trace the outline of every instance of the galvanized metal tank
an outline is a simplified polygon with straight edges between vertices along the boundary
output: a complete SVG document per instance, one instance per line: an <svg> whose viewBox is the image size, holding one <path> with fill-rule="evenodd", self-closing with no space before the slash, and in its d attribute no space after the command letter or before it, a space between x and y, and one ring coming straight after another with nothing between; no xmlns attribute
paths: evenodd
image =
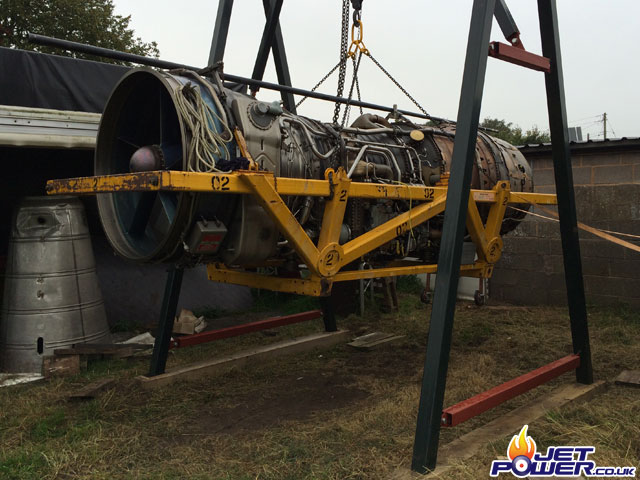
<svg viewBox="0 0 640 480"><path fill-rule="evenodd" d="M57 197L25 197L14 214L6 268L4 293L0 323L0 369L7 372L41 372L43 356L52 354L55 349L79 343L97 343L111 341L103 301L95 269L95 264L84 207L75 196Z"/></svg>

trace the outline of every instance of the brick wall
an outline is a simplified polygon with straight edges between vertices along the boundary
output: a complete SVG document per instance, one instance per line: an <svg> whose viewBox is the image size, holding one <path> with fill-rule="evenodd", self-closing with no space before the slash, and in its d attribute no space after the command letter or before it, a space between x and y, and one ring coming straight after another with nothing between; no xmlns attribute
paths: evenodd
<svg viewBox="0 0 640 480"><path fill-rule="evenodd" d="M578 219L583 223L602 229L640 235L640 141L626 140L573 145L572 158ZM561 244L558 223L528 216L515 231L504 237L504 253L497 265L490 283L490 296L495 299L522 304L566 304ZM588 302L601 304L624 303L640 307L640 253L622 247L580 230L585 288ZM533 167L536 192L554 193L552 163L548 146L522 148ZM543 211L532 211L547 216Z"/></svg>

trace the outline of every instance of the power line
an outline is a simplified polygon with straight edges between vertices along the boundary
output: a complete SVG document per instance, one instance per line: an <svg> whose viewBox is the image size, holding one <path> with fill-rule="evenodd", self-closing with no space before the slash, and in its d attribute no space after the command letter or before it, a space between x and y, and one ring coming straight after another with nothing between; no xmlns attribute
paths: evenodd
<svg viewBox="0 0 640 480"><path fill-rule="evenodd" d="M572 124L577 123L582 121L587 120L594 118L601 118L602 116L600 113L599 115L595 115L574 120L569 122L570 123Z"/></svg>
<svg viewBox="0 0 640 480"><path fill-rule="evenodd" d="M610 120L609 120L607 116L607 120L610 128L615 138L616 136L617 138L617 135L612 125Z"/></svg>

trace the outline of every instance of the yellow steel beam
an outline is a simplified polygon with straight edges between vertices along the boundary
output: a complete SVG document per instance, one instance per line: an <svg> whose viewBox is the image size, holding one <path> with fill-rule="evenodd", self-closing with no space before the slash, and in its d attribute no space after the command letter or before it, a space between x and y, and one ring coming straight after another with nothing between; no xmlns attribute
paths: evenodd
<svg viewBox="0 0 640 480"><path fill-rule="evenodd" d="M496 202L491 206L486 223L486 234L489 239L500 236L500 231L506 210L510 195L510 187L509 182L504 181L502 182L498 182L494 188L496 192Z"/></svg>
<svg viewBox="0 0 640 480"><path fill-rule="evenodd" d="M216 281L222 283L235 284L264 289L311 296L329 296L333 282L350 281L354 280L429 273L437 273L437 265L403 266L375 269L358 270L338 273L331 279L322 279L318 277L312 277L306 280L301 279L277 277L248 272L229 269L219 264L208 264L207 269L209 280ZM460 276L482 277L486 266L483 262L474 264L461 266Z"/></svg>
<svg viewBox="0 0 640 480"><path fill-rule="evenodd" d="M312 273L318 274L318 266L319 254L318 250L300 224L269 181L267 176L262 175L242 175L242 179L249 187L265 211L278 226L280 231L296 250Z"/></svg>
<svg viewBox="0 0 640 480"><path fill-rule="evenodd" d="M332 280L335 282L348 281L363 279L378 278L394 276L413 275L429 273L437 273L437 264L431 264L427 265L397 266L385 268L357 270L342 272L335 275ZM482 273L484 265L479 263L469 265L462 265L460 271L460 276L476 276Z"/></svg>
<svg viewBox="0 0 640 480"><path fill-rule="evenodd" d="M313 180L289 178L282 177L275 179L271 172L252 172L238 171L230 173L207 173L172 171L153 171L124 174L49 180L47 184L47 193L52 194L87 194L106 193L122 191L155 191L159 190L176 191L184 191L204 193L219 193L252 194L252 189L241 179L245 175L266 177L268 182L282 195L321 196L327 197L330 193L329 183L324 180Z"/></svg>
<svg viewBox="0 0 640 480"><path fill-rule="evenodd" d="M476 251L480 260L485 261L487 260L486 252L487 253L488 240L476 202L470 197L468 201L468 207L466 219L466 228L473 242L476 246ZM492 208L496 207L492 204Z"/></svg>
<svg viewBox="0 0 640 480"><path fill-rule="evenodd" d="M336 173L332 169L326 173L326 176L333 186L333 196L326 202L323 217L319 240L318 241L318 249L322 250L331 243L338 243L344 218L345 211L349 194L351 183L344 170L341 167Z"/></svg>
<svg viewBox="0 0 640 480"><path fill-rule="evenodd" d="M145 191L164 190L209 193L224 193L249 194L253 192L242 180L242 176L264 176L267 180L280 195L316 196L327 197L331 194L328 181L280 177L276 179L271 172L239 171L228 173L207 173L172 171L151 171L134 173L64 179L56 179L47 181L47 193L52 194L86 194L107 193L121 191ZM358 198L381 199L385 198L418 201L432 201L446 195L447 187L431 187L411 185L396 185L353 182L348 196ZM547 194L510 192L508 203L535 203L545 205L557 204L556 195ZM495 203L495 192L488 190L471 190L471 195L477 203Z"/></svg>
<svg viewBox="0 0 640 480"><path fill-rule="evenodd" d="M46 188L47 193L51 195L64 194L87 194L106 193L124 191L140 191L159 190L161 183L162 173L154 171L152 172L142 172L134 174L123 174L102 176L70 178L49 180L47 181Z"/></svg>
<svg viewBox="0 0 640 480"><path fill-rule="evenodd" d="M410 210L391 219L366 233L365 233L343 245L344 255L343 266L355 260L359 257L381 246L431 218L443 212L445 208L446 200L446 196L441 196L435 201L418 205L414 207Z"/></svg>
<svg viewBox="0 0 640 480"><path fill-rule="evenodd" d="M555 194L528 193L522 192L509 192L509 198L507 203L526 203L546 205L557 205L557 198Z"/></svg>
<svg viewBox="0 0 640 480"><path fill-rule="evenodd" d="M209 280L223 283L243 285L253 288L257 288L311 296L324 296L329 295L331 288L331 281L314 277L308 280L289 278L284 278L228 269L222 265L216 264L208 264L207 271Z"/></svg>
<svg viewBox="0 0 640 480"><path fill-rule="evenodd" d="M495 194L496 201L491 205L487 219L486 225L483 224L476 202L471 198L469 199L466 223L467 229L476 247L479 260L493 264L500 258L502 250L502 241L500 237L500 230L505 213L509 194L509 183L505 181L497 183L493 190Z"/></svg>

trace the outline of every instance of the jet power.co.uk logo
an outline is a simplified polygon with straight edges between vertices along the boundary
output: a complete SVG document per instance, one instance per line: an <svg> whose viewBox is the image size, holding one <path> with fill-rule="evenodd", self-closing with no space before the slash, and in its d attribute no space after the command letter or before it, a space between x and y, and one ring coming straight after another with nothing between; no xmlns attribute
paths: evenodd
<svg viewBox="0 0 640 480"><path fill-rule="evenodd" d="M521 478L532 476L539 477L577 477L581 475L585 477L612 478L635 478L636 467L605 467L597 466L595 462L589 459L589 455L595 453L595 446L549 446L545 454L536 452L536 443L527 433L528 425L524 425L519 435L514 435L509 445L507 452L508 460L496 460L492 462L490 473L491 477L496 477L502 473L510 473L515 476Z"/></svg>

